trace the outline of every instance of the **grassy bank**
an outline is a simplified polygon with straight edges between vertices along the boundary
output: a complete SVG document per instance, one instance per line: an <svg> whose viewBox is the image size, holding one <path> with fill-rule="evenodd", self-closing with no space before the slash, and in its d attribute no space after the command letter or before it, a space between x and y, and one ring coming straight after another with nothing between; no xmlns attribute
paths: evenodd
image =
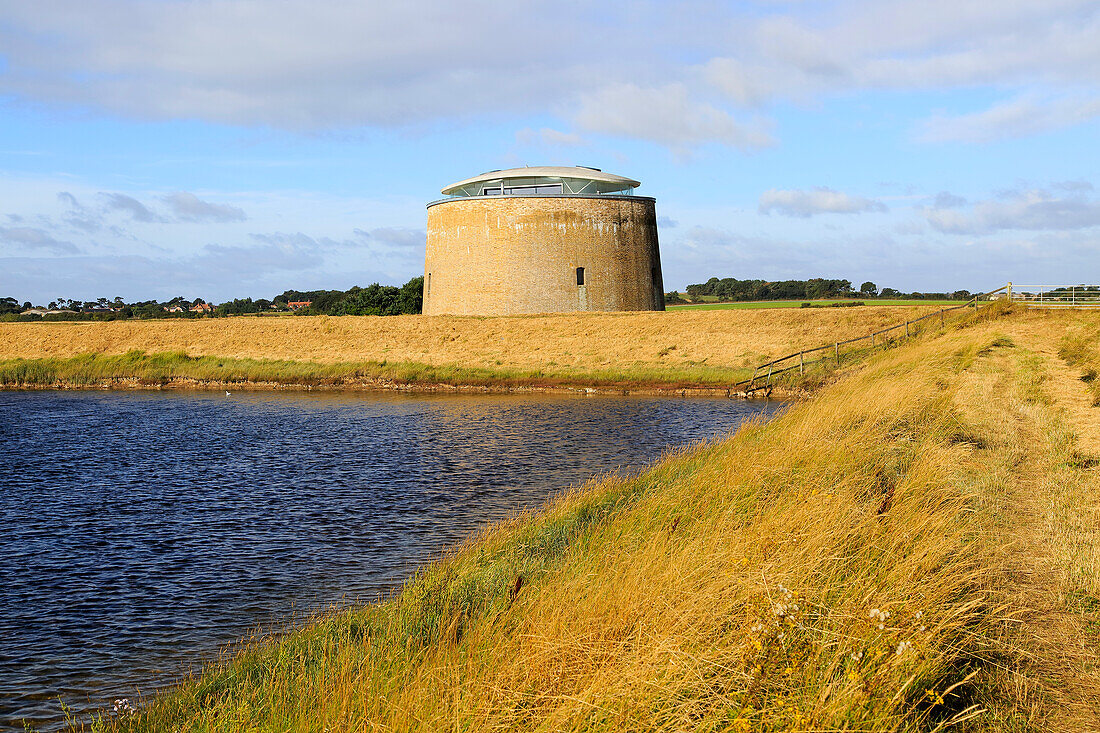
<svg viewBox="0 0 1100 733"><path fill-rule="evenodd" d="M68 358L88 353L115 357L134 350L152 354L182 352L192 357L212 356L221 358L305 362L322 364L399 363L525 372L648 370L663 372L698 368L748 369L771 357L861 335L914 317L914 309L885 307L756 311L562 314L487 318L438 316L240 318L86 323L0 323L0 359Z"/></svg>
<svg viewBox="0 0 1100 733"><path fill-rule="evenodd" d="M435 386L478 387L500 389L535 387L646 389L723 388L748 377L751 371L701 365L661 369L634 366L600 369L571 369L558 366L541 369L466 367L453 364L435 365L425 363L373 361L327 363L188 355L182 352L148 354L137 350L118 355L86 354L66 358L0 359L0 387L15 388L54 387L70 388L151 387L250 387L254 388L307 386L324 389L431 388Z"/></svg>
<svg viewBox="0 0 1100 733"><path fill-rule="evenodd" d="M980 730L1083 729L1088 701L1100 689L1066 649L1096 645L1100 603L1100 562L1079 528L1095 498L1095 471L1047 393L1044 361L1014 341L1011 318L968 320L968 326L884 352L770 423L746 425L730 438L677 451L634 478L611 477L577 488L542 511L498 525L415 575L392 601L320 616L290 635L250 642L130 716L102 718L94 727L106 730L622 730Z"/></svg>
<svg viewBox="0 0 1100 733"><path fill-rule="evenodd" d="M538 387L629 389L633 390L724 389L748 377L753 367L769 358L864 334L913 316L913 309L830 309L696 313L605 313L486 318L462 317L294 317L278 319L204 319L140 322L0 324L0 387L137 387L306 386L337 389L390 387L428 389L439 386L503 389Z"/></svg>

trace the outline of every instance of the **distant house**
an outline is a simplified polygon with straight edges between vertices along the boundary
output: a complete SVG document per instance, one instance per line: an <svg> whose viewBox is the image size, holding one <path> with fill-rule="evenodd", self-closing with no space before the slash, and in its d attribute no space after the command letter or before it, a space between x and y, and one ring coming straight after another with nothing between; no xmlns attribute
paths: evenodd
<svg viewBox="0 0 1100 733"><path fill-rule="evenodd" d="M211 304L207 303L199 303L189 308L190 312L205 313L213 313L214 308Z"/></svg>
<svg viewBox="0 0 1100 733"><path fill-rule="evenodd" d="M291 301L287 303L288 308L293 311L294 311L311 306L312 301Z"/></svg>
<svg viewBox="0 0 1100 733"><path fill-rule="evenodd" d="M166 311L170 313L182 313L185 309L180 305L176 304L166 308Z"/></svg>
<svg viewBox="0 0 1100 733"><path fill-rule="evenodd" d="M32 308L21 312L21 315L32 315L41 316L55 314L76 314L76 311L68 309L56 309Z"/></svg>

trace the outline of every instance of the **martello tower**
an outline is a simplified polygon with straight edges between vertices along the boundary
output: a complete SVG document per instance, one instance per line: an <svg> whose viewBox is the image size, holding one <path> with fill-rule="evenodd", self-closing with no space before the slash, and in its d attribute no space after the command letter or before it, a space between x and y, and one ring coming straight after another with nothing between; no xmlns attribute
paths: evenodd
<svg viewBox="0 0 1100 733"><path fill-rule="evenodd" d="M633 195L640 182L587 167L530 167L494 171L447 186L442 191L446 198L428 204L427 241L423 313L428 314L465 314L488 315L579 311L620 311L665 310L655 211L655 199Z"/></svg>

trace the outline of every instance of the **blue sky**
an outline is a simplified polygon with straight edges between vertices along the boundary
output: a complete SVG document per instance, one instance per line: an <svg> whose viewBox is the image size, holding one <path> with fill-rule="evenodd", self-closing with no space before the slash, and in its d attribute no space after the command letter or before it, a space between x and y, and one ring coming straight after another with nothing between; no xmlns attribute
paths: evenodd
<svg viewBox="0 0 1100 733"><path fill-rule="evenodd" d="M341 288L377 281L398 284L422 272L425 210L443 185L487 170L529 164L588 164L643 181L638 193L657 197L665 281L671 289L715 275L767 279L840 277L908 290L984 289L1011 281L1029 284L1100 283L1100 3L1066 0L811 2L664 2L528 4L490 1L374 3L327 0L38 0L33 3L0 0L0 293L41 304L56 298L270 297L286 289Z"/></svg>

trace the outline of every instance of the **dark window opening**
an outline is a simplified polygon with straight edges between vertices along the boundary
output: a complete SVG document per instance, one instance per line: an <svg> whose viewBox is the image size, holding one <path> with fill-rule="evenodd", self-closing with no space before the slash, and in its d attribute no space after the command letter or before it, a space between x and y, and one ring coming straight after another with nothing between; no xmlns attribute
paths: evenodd
<svg viewBox="0 0 1100 733"><path fill-rule="evenodd" d="M425 295L430 297L431 285L431 272L427 273L425 288Z"/></svg>
<svg viewBox="0 0 1100 733"><path fill-rule="evenodd" d="M576 272L577 286L585 286L585 267L577 267Z"/></svg>

